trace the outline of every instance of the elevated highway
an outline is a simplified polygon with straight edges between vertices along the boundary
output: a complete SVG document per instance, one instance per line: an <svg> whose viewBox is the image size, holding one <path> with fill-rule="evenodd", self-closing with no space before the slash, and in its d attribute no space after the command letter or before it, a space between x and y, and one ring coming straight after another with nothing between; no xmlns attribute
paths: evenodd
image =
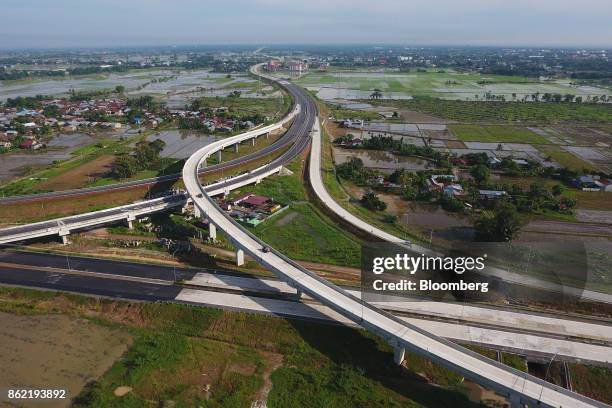
<svg viewBox="0 0 612 408"><path fill-rule="evenodd" d="M475 381L508 397L512 405L517 407L523 405L559 407L602 407L606 405L486 358L470 350L434 335L375 307L350 294L306 269L272 248L244 228L222 210L200 184L197 170L206 159L232 141L223 140L202 148L188 159L183 170L183 179L187 190L197 208L215 228L223 230L237 248L239 253L247 254L295 288L299 293L304 293L317 300L351 321L382 337L395 348L395 362L402 363L406 349L420 354ZM306 118L304 135L309 135L315 123L317 111L313 101L306 95L295 94Z"/></svg>
<svg viewBox="0 0 612 408"><path fill-rule="evenodd" d="M224 193L237 186L249 184L278 171L284 165L299 155L311 143L311 131L315 125L314 135L318 133L315 124L317 113L315 104L306 92L285 81L278 81L295 97L296 107L292 125L288 132L293 141L290 148L280 157L267 165L249 173L205 187L199 183L199 171L207 158L226 147L257 136L255 133L247 133L219 141L201 149L188 159L183 170L183 177L188 193L160 199L155 203L140 203L133 206L144 205L143 214L161 206L184 205L191 198L197 213L208 218L212 233L218 228L224 231L238 250L237 258L239 262L248 254L298 291L319 301L341 316L382 337L395 348L395 362L402 363L406 349L422 355L508 397L514 407L523 405L561 407L605 407L606 405L564 389L494 361L432 334L428 331L381 310L336 286L299 265L272 248L246 230L222 211L211 197L216 194ZM130 210L134 215L140 208L106 210L119 212L116 214L91 214L75 217L92 217L97 221L103 219L107 223L114 215L129 221ZM35 227L39 232L50 227L53 234L61 234L71 230L61 225L66 220L61 220L60 225ZM88 223L87 219L81 219L76 222Z"/></svg>
<svg viewBox="0 0 612 408"><path fill-rule="evenodd" d="M398 237L364 221L337 203L329 193L324 185L321 174L322 140L321 126L317 118L312 134L313 138L309 167L309 178L312 189L319 200L332 212L344 221L374 237L379 240L397 244L404 247L409 251L419 254L426 254L431 256L442 255L429 248L413 243L408 243L405 239ZM487 266L484 272L489 276L493 276L506 282L552 292L562 293L583 300L612 304L612 296L606 293L590 290L564 286L523 274L491 266Z"/></svg>

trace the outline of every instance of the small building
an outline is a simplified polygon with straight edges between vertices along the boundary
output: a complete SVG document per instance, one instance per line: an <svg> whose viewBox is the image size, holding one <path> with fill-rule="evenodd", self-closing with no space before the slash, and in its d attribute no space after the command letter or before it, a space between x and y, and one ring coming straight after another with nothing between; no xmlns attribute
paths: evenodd
<svg viewBox="0 0 612 408"><path fill-rule="evenodd" d="M523 166L527 166L529 163L524 159L512 159L512 161L518 165Z"/></svg>
<svg viewBox="0 0 612 408"><path fill-rule="evenodd" d="M593 191L591 192L601 191L612 192L612 180L600 177L599 175L586 175L578 177L574 180L574 185L583 191Z"/></svg>
<svg viewBox="0 0 612 408"><path fill-rule="evenodd" d="M494 190L480 190L478 191L479 195L479 199L486 200L497 200L502 198L507 195L506 191Z"/></svg>

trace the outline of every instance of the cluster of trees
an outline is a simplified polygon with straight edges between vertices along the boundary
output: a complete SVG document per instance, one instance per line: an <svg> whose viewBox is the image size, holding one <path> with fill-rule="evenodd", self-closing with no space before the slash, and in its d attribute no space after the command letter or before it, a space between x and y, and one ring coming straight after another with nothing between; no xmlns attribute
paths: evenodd
<svg viewBox="0 0 612 408"><path fill-rule="evenodd" d="M113 167L111 173L112 176L119 179L128 178L133 176L140 171L154 167L159 163L161 159L160 154L166 145L164 141L158 139L151 142L144 141L138 142L131 153L118 155L113 164Z"/></svg>
<svg viewBox="0 0 612 408"><path fill-rule="evenodd" d="M387 208L387 204L381 200L374 192L367 192L361 197L360 203L366 208L375 211L383 211Z"/></svg>
<svg viewBox="0 0 612 408"><path fill-rule="evenodd" d="M163 107L163 103L156 101L152 96L148 95L144 95L134 98L128 99L127 104L132 110L137 110L141 111L143 110L152 111L150 112L159 110Z"/></svg>
<svg viewBox="0 0 612 408"><path fill-rule="evenodd" d="M535 212L546 209L562 213L571 213L571 211L576 205L576 200L562 196L565 189L561 184L554 185L550 190L541 184L535 183L530 185L529 191L523 192L519 192L513 195L518 210L522 212Z"/></svg>
<svg viewBox="0 0 612 408"><path fill-rule="evenodd" d="M141 68L140 64L132 66L120 65L110 67L90 66L77 67L66 70L8 70L4 68L0 68L0 80L15 80L31 78L54 77L64 77L68 75L88 75L97 74L105 72L126 72L130 69Z"/></svg>
<svg viewBox="0 0 612 408"><path fill-rule="evenodd" d="M508 202L501 202L493 209L489 211L485 211L479 216L474 225L476 232L476 238L481 241L502 242L508 242L517 236L522 226L520 217L516 207L512 204Z"/></svg>
<svg viewBox="0 0 612 408"><path fill-rule="evenodd" d="M341 177L345 179L350 180L358 184L362 185L366 183L368 179L369 179L375 175L375 172L371 169L365 167L362 160L356 157L352 157L346 162L336 166L336 174Z"/></svg>
<svg viewBox="0 0 612 408"><path fill-rule="evenodd" d="M390 136L374 136L370 138L362 141L362 148L366 149L392 151L394 153L406 156L420 156L432 160L437 166L446 168L450 167L449 156L446 154L435 150L429 146L419 146L412 144L404 143L403 139L397 140Z"/></svg>
<svg viewBox="0 0 612 408"><path fill-rule="evenodd" d="M42 101L50 99L50 96L41 95L37 95L33 97L29 96L25 97L8 98L4 104L4 106L8 108L25 109L39 109L42 105Z"/></svg>

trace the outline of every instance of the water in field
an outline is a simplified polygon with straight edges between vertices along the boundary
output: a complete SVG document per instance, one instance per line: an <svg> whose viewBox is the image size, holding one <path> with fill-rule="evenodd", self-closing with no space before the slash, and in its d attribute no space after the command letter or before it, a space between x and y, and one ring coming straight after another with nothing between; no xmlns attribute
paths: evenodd
<svg viewBox="0 0 612 408"><path fill-rule="evenodd" d="M57 161L63 161L71 158L73 152L80 148L97 143L97 141L103 138L107 139L110 137L119 137L120 133L114 134L104 134L104 136L95 137L82 133L73 133L71 134L60 134L56 136L48 143L46 148L35 151L27 151L19 150L13 153L9 153L0 155L0 183L6 182L16 177L23 175L25 169L29 167L34 168L42 168L50 165Z"/></svg>
<svg viewBox="0 0 612 408"><path fill-rule="evenodd" d="M72 89L79 91L90 91L108 89L113 89L119 85L125 86L128 96L135 96L148 94L160 96L195 91L208 91L212 92L210 96L226 96L230 92L237 89L243 91L243 95L249 97L257 82L245 74L233 74L231 78L227 78L225 74L215 73L205 70L182 71L167 69L132 71L125 73L109 73L79 77L10 81L0 81L0 101L21 96L50 95L66 95Z"/></svg>
<svg viewBox="0 0 612 408"><path fill-rule="evenodd" d="M361 159L366 167L375 169L390 173L398 169L403 169L411 171L416 171L425 170L434 166L428 161L420 158L408 156L400 156L386 151L368 150L355 150L338 148L334 148L334 155L336 164L341 164L347 162L350 158L355 157Z"/></svg>
<svg viewBox="0 0 612 408"><path fill-rule="evenodd" d="M368 99L371 97L372 91L367 91L351 89L340 88L308 86L307 89L316 91L318 97L326 101L332 101L346 99ZM381 99L412 99L412 96L406 94L401 92L383 92Z"/></svg>

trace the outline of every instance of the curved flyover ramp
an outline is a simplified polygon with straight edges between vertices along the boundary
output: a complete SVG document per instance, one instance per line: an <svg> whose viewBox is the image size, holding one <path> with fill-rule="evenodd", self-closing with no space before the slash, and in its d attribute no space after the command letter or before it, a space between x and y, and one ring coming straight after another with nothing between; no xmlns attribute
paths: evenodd
<svg viewBox="0 0 612 408"><path fill-rule="evenodd" d="M368 330L386 339L395 349L395 361L402 362L405 349L418 353L508 397L514 407L523 405L559 407L603 407L607 405L572 392L496 362L409 324L367 303L302 267L277 251L268 247L264 242L249 232L222 211L201 185L198 179L198 168L205 159L232 142L231 138L204 147L188 159L183 170L183 177L187 190L195 205L208 219L210 223L224 231L238 249L246 253L299 291L305 293ZM306 125L305 134L309 134L317 113L316 107L310 98L295 89L290 89L301 106L301 117Z"/></svg>

